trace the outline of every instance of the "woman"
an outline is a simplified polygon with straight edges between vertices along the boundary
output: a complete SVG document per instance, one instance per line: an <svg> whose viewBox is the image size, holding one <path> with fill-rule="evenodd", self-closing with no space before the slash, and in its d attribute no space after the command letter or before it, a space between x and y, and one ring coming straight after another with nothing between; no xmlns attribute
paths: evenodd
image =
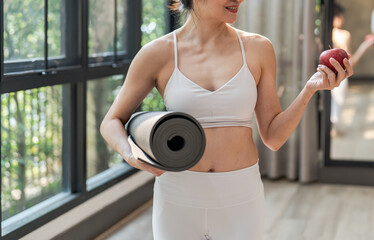
<svg viewBox="0 0 374 240"><path fill-rule="evenodd" d="M261 239L263 231L264 209L263 187L259 172L257 151L252 136L252 118L255 112L260 135L264 143L272 150L278 150L295 129L309 100L317 90L332 89L353 72L347 59L344 61L346 72L334 58L330 60L338 71L337 76L325 66L319 66L317 71L310 79L300 94L287 110L282 112L276 90L276 65L274 52L271 42L260 35L243 32L228 25L236 20L239 7L243 0L182 0L183 6L190 13L186 22L181 28L144 46L134 59L128 72L124 85L102 123L101 132L106 141L133 167L147 171L157 176L154 189L153 218L153 231L155 240L187 239L237 240L248 239ZM163 98L168 110L181 111L191 114L202 124L206 135L206 149L200 162L186 172L165 172L142 163L133 157L123 126L153 87L157 88ZM179 1L175 1L174 7L178 8Z"/></svg>

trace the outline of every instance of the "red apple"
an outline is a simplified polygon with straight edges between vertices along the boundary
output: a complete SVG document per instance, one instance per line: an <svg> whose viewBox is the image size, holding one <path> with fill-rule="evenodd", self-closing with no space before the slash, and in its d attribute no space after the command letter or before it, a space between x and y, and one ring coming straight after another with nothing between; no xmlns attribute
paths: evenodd
<svg viewBox="0 0 374 240"><path fill-rule="evenodd" d="M348 55L346 51L342 49L338 48L333 48L335 49L330 49L323 52L321 54L319 58L319 63L325 65L336 73L337 73L336 69L333 67L329 60L331 58L333 58L338 61L343 68L344 70L345 68L345 67L343 63L344 58L347 58L348 60Z"/></svg>

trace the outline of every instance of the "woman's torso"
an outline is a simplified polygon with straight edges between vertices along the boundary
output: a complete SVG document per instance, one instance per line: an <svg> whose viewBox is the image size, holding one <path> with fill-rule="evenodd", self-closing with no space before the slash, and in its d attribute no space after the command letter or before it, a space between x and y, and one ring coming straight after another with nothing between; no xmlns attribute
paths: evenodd
<svg viewBox="0 0 374 240"><path fill-rule="evenodd" d="M221 88L242 70L243 66L243 57L236 33L232 31L227 39L213 43L205 47L205 49L200 48L193 42L183 38L183 32L178 30L178 71L195 84L203 89L213 92ZM252 128L243 126L224 126L220 127L203 128L206 135L206 148L202 159L190 170L195 171L218 171L216 172L230 171L247 167L256 163L258 159L258 153L252 137ZM167 48L171 50L164 54L167 55L167 60L160 69L157 79L157 87L161 95L164 96L166 88L171 77L175 70L174 53L173 49L174 45L173 34L165 35L166 40L165 43L171 46ZM257 63L252 60L256 58L252 56L245 58L248 69L254 78L247 81L254 81L253 87L257 85L260 73L260 68ZM244 50L249 53L250 48ZM251 47L246 44L246 48ZM172 92L172 89L167 90Z"/></svg>
<svg viewBox="0 0 374 240"><path fill-rule="evenodd" d="M350 46L351 37L349 32L346 30L337 28L333 28L333 38L332 36L333 43L333 47L336 48L341 48L349 52L351 51Z"/></svg>

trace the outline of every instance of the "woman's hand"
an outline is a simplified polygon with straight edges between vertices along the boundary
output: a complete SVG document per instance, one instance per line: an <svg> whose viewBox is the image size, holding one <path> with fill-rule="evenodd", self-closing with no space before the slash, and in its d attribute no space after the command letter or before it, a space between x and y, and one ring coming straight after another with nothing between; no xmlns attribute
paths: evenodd
<svg viewBox="0 0 374 240"><path fill-rule="evenodd" d="M127 138L126 145L130 148L126 148L128 149L120 151L122 152L121 156L126 160L129 165L135 168L149 172L154 175L157 176L161 176L166 171L151 166L147 164L140 160L138 159L141 158L146 158L146 157L140 147L136 145L130 136Z"/></svg>
<svg viewBox="0 0 374 240"><path fill-rule="evenodd" d="M374 47L374 33L372 34L370 34L366 36L365 41L363 41L362 45L364 45L364 48L367 49Z"/></svg>
<svg viewBox="0 0 374 240"><path fill-rule="evenodd" d="M324 65L318 65L317 71L308 81L306 87L314 92L321 90L331 90L339 86L341 82L345 79L349 77L353 74L353 69L348 59L344 58L343 62L345 69L341 66L339 62L333 58L328 61L334 66L337 71L336 75L331 69Z"/></svg>
<svg viewBox="0 0 374 240"><path fill-rule="evenodd" d="M160 176L164 173L166 172L166 171L153 167L145 163L140 160L139 160L132 155L131 156L127 156L125 160L126 160L129 165L135 168L146 171L156 176Z"/></svg>

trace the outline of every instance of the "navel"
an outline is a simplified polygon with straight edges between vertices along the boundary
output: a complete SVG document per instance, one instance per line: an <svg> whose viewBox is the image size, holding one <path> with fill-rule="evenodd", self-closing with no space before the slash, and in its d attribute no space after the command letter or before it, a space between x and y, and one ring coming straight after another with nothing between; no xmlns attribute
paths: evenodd
<svg viewBox="0 0 374 240"><path fill-rule="evenodd" d="M216 169L213 168L209 169L209 172L215 172L215 170Z"/></svg>

